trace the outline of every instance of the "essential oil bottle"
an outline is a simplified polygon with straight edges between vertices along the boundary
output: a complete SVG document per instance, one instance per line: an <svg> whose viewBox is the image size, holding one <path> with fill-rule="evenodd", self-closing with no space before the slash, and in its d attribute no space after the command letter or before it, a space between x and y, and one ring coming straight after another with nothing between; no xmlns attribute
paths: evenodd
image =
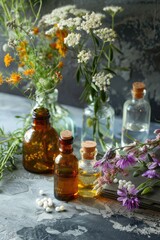
<svg viewBox="0 0 160 240"><path fill-rule="evenodd" d="M123 110L122 132L121 140L121 144L122 146L127 145L134 142L136 140L143 142L147 139L149 132L150 122L150 118L151 110L149 102L145 99L144 98L146 92L145 88L145 84L141 82L135 82L133 83L132 94L132 99L128 100L124 103Z"/></svg>
<svg viewBox="0 0 160 240"><path fill-rule="evenodd" d="M54 183L54 194L57 199L65 201L68 201L76 198L78 194L78 160L76 156L74 155L73 150L73 145L72 147L73 139L72 132L68 130L65 130L60 133L60 136L59 141L60 145L59 150L60 152L58 156L56 157L55 162Z"/></svg>
<svg viewBox="0 0 160 240"><path fill-rule="evenodd" d="M81 156L81 160L79 161L79 165L78 184L78 194L83 197L94 197L97 195L96 190L93 190L95 180L100 176L100 173L98 169L93 167L96 162L96 154L97 156L96 142L92 141L85 141L81 143L82 148L80 150Z"/></svg>

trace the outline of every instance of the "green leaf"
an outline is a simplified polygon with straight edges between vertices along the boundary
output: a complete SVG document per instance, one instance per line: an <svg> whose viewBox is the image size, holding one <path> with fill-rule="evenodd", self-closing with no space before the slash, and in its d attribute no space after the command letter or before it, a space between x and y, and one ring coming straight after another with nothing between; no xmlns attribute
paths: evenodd
<svg viewBox="0 0 160 240"><path fill-rule="evenodd" d="M103 90L102 92L101 90L100 95L103 102L106 102L106 98L107 98L106 94Z"/></svg>
<svg viewBox="0 0 160 240"><path fill-rule="evenodd" d="M142 191L141 195L143 195L153 192L153 188L151 187L147 187Z"/></svg>
<svg viewBox="0 0 160 240"><path fill-rule="evenodd" d="M120 49L115 46L115 45L112 44L110 45L112 49L116 50L118 53L123 54Z"/></svg>
<svg viewBox="0 0 160 240"><path fill-rule="evenodd" d="M133 176L136 177L140 175L141 175L142 171L141 170L137 170L133 172Z"/></svg>
<svg viewBox="0 0 160 240"><path fill-rule="evenodd" d="M76 77L78 84L80 81L81 71L81 67L79 67L76 73Z"/></svg>
<svg viewBox="0 0 160 240"><path fill-rule="evenodd" d="M95 83L91 83L91 87L96 91L98 92L98 91L97 87L93 84Z"/></svg>
<svg viewBox="0 0 160 240"><path fill-rule="evenodd" d="M112 74L116 75L115 71L114 71L111 69L107 67L104 67L103 69L108 72Z"/></svg>

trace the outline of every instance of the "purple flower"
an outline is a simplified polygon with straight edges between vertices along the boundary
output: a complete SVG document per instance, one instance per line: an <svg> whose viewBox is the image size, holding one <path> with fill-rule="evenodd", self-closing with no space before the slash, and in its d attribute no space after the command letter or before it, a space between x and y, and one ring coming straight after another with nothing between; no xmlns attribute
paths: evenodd
<svg viewBox="0 0 160 240"><path fill-rule="evenodd" d="M151 170L156 168L156 167L160 166L160 160L159 160L155 158L151 158L153 159L153 163L150 164L148 168Z"/></svg>
<svg viewBox="0 0 160 240"><path fill-rule="evenodd" d="M160 175L156 173L156 170L148 170L142 174L143 177L152 178L160 178Z"/></svg>
<svg viewBox="0 0 160 240"><path fill-rule="evenodd" d="M118 201L122 202L122 205L126 207L128 210L132 210L139 207L139 200L137 196L138 190L134 187L133 187L129 189L125 188L127 187L122 187L122 189L118 189L117 192L117 193L120 197L117 198Z"/></svg>
<svg viewBox="0 0 160 240"><path fill-rule="evenodd" d="M136 160L133 153L129 153L128 155L124 156L120 156L116 164L116 166L122 169L124 169L131 165L134 165L136 162Z"/></svg>
<svg viewBox="0 0 160 240"><path fill-rule="evenodd" d="M109 170L107 169L112 169L116 166L110 162L110 159L113 159L115 157L115 153L112 149L110 150L104 154L103 158L96 162L94 166L95 167L101 167L103 172L105 173L105 171Z"/></svg>

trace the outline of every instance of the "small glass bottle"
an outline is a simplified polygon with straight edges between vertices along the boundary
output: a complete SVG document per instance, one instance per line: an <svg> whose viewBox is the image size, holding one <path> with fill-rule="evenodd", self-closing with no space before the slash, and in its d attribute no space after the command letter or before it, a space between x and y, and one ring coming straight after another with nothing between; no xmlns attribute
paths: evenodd
<svg viewBox="0 0 160 240"><path fill-rule="evenodd" d="M31 172L36 173L53 173L54 171L54 160L57 155L58 155L59 151L59 142L58 135L54 128L52 128L49 121L50 115L48 109L44 108L36 108L38 109L34 109L32 116L33 120L32 127L28 130L27 131L24 136L23 147L23 165L25 169Z"/></svg>
<svg viewBox="0 0 160 240"><path fill-rule="evenodd" d="M96 154L97 156L96 142L92 141L86 141L81 143L82 148L80 150L82 160L79 161L79 165L78 184L78 193L80 196L87 197L94 197L97 195L96 190L93 190L95 180L100 176L100 172L99 172L98 168L94 168L94 164L96 163Z"/></svg>
<svg viewBox="0 0 160 240"><path fill-rule="evenodd" d="M56 157L55 162L54 183L54 194L57 199L65 201L68 201L76 198L78 194L78 160L76 156L74 155L72 146L73 140L72 132L68 130L65 130L60 133L60 136L59 141L60 145L59 150L60 152L58 156Z"/></svg>
<svg viewBox="0 0 160 240"><path fill-rule="evenodd" d="M134 142L136 140L143 142L147 139L149 133L150 121L150 117L151 111L149 103L144 98L146 92L145 89L145 84L141 82L135 82L133 83L132 94L132 99L125 102L123 108L123 114L122 129L121 144L122 146L127 145Z"/></svg>

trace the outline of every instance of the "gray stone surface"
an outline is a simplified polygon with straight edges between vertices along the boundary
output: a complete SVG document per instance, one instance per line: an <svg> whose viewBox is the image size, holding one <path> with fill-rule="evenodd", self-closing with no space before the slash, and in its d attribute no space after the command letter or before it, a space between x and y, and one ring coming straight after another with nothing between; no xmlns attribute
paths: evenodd
<svg viewBox="0 0 160 240"><path fill-rule="evenodd" d="M107 239L112 240L122 239L129 240L145 240L147 239L158 240L160 235L160 212L156 212L142 209L137 210L134 212L128 212L116 201L101 197L97 199L87 199L79 198L68 203L59 201L54 198L53 189L53 176L48 176L29 173L22 167L22 159L21 157L16 161L17 169L12 172L5 172L5 175L2 181L0 181L0 240L55 240L79 240L83 239L86 240L90 239L105 240ZM15 96L0 93L0 102L4 101L0 108L1 115L0 116L0 126L3 122L4 128L10 131L21 125L13 121L15 112L18 115L27 113L30 109L30 104L26 99ZM40 189L43 189L47 197L52 197L55 207L63 204L67 210L63 212L57 212L53 209L53 213L46 213L43 208L37 206L36 199L42 197L38 195ZM73 116L80 120L82 113L79 109L73 108L72 111ZM116 125L117 139L120 133L121 120L116 118ZM79 148L78 141L76 144L77 148ZM158 128L154 124L153 127Z"/></svg>

